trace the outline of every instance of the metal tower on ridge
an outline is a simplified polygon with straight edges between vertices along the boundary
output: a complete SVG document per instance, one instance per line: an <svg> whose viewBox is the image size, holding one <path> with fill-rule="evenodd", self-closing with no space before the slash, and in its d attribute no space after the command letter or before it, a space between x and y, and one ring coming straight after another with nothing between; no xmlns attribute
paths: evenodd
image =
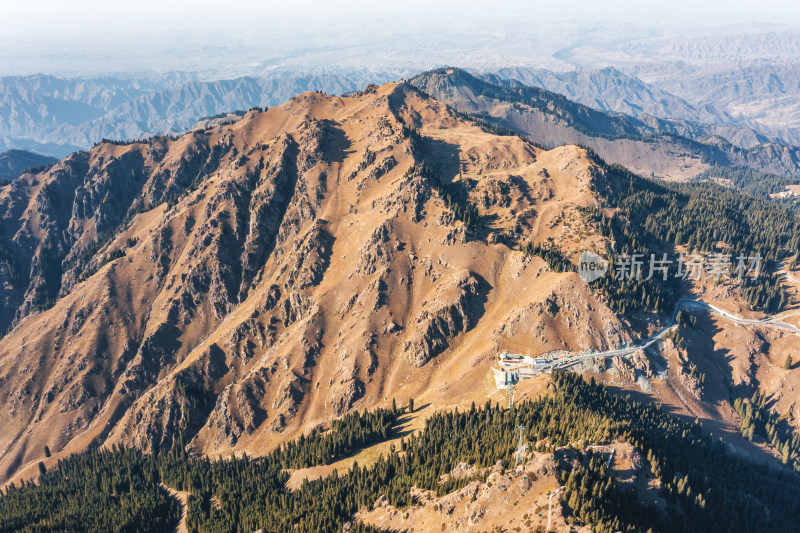
<svg viewBox="0 0 800 533"><path fill-rule="evenodd" d="M515 468L522 459L523 451L523 433L526 427L522 425L516 425L514 429L519 429L520 433L518 445L515 455Z"/></svg>

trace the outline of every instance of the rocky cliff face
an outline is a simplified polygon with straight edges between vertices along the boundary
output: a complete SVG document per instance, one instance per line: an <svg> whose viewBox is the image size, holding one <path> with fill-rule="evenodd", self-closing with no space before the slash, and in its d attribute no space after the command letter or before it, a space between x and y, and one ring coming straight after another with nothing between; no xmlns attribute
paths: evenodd
<svg viewBox="0 0 800 533"><path fill-rule="evenodd" d="M213 455L239 451L257 454L348 410L416 398L442 407L478 390L491 391L490 366L498 349L537 353L560 348L597 348L629 338L628 330L574 273L554 273L541 259L525 257L515 246L528 241L556 244L569 256L585 246L605 246L576 208L597 205L595 180L603 179L578 147L541 150L516 137L493 135L408 85L390 84L342 98L307 92L265 112L250 111L234 124L144 143L106 144L72 155L41 174L28 174L0 189L0 327L11 329L0 341L0 479L4 480L40 461L46 444L57 458L88 446L121 443L151 450L181 443L194 452Z"/></svg>

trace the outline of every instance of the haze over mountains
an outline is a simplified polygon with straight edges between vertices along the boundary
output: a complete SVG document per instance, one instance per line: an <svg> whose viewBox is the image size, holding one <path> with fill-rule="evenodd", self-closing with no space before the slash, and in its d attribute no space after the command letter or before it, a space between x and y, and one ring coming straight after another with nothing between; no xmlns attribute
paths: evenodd
<svg viewBox="0 0 800 533"><path fill-rule="evenodd" d="M424 61L414 61L419 51L405 50L401 58L380 68L374 60L368 65L348 62L348 57L371 57L371 50L384 55L391 47L381 40L351 48L332 48L329 53L336 55L326 63L320 53L313 54L316 63L298 62L291 53L277 62L230 71L175 70L168 73L121 71L117 75L47 76L6 76L0 80L0 149L21 148L61 157L76 149L84 149L103 138L122 139L183 132L203 117L236 110L275 105L304 90L320 90L334 95L356 90L368 83L381 83L414 74L446 63L547 89L604 112L627 114L645 121L650 117L675 120L687 133L717 135L744 149L765 142L800 144L800 123L795 120L800 103L800 81L795 57L800 35L797 31L766 26L750 33L733 27L702 36L668 37L652 29L620 29L614 38L608 30L586 33L581 41L558 49L533 51L525 61L508 56L449 54L436 59L425 50ZM542 61L542 57L557 58L557 65Z"/></svg>
<svg viewBox="0 0 800 533"><path fill-rule="evenodd" d="M601 69L585 69L563 72L554 72L542 69L512 68L499 69L498 73L501 77L520 81L526 85L544 88L566 96L572 100L602 111L627 114L647 121L648 116L687 122L684 127L688 132L693 128L709 134L718 135L744 148L769 141L798 145L798 131L791 123L795 105L793 94L797 94L795 78L796 67L778 68L773 65L749 68L744 72L734 70L703 72L693 75L680 75L683 87L672 87L664 80L665 89L656 82L647 83L634 76L612 67ZM755 89L739 86L752 83L759 88Z"/></svg>
<svg viewBox="0 0 800 533"><path fill-rule="evenodd" d="M18 3L4 8L0 31L0 463L0 531L268 531L360 533L432 531L706 532L795 530L800 518L800 81L800 10L677 1L652 7L630 2L525 5L521 2L381 5L259 5L147 0L109 10L98 0L88 10L54 3L38 11ZM584 269L586 252L605 268L589 280Z"/></svg>
<svg viewBox="0 0 800 533"><path fill-rule="evenodd" d="M534 142L551 147L567 144L578 144L592 147L605 160L622 165L644 175L676 179L687 179L695 177L713 166L744 168L781 175L796 181L799 177L800 148L770 142L743 149L711 134L715 128L683 121L665 120L646 116L639 119L619 114L609 115L572 102L559 95L492 76L477 77L459 69L440 69L412 78L411 83L462 111L492 118L502 125L523 133Z"/></svg>
<svg viewBox="0 0 800 533"><path fill-rule="evenodd" d="M396 76L388 74L352 73L337 75L313 75L272 79L243 78L221 81L198 81L187 75L178 73L153 80L105 78L65 79L42 75L0 78L0 149L21 148L62 157L75 150L87 148L103 138L116 139L144 138L152 135L181 133L195 124L202 118L226 112L276 105L301 92L315 90L338 94L358 89L371 82L383 82Z"/></svg>
<svg viewBox="0 0 800 533"><path fill-rule="evenodd" d="M790 257L800 237L796 211L713 184L666 190L602 162L593 152L575 146L539 147L507 129L538 120L537 127L517 132L529 136L583 135L588 140L635 141L643 124L627 117L611 117L538 89L490 84L458 69L444 69L340 97L309 91L267 111L250 110L231 124L210 125L182 136L100 144L0 188L2 327L11 327L0 343L1 477L24 480L74 453L96 447L131 446L153 457L158 450L214 457L235 453L263 454L350 411L418 399L430 413L484 400L494 387L490 368L501 350L538 353L610 349L635 342L668 318L673 302L687 289L652 282L620 287L586 284L569 265L584 248L614 257L640 238L648 246L713 248L721 236L736 250L762 249L778 262ZM583 372L666 404L689 419L700 418L743 455L766 462L782 452L792 466L797 456L790 434L800 415L791 391L800 384L800 373L778 366L786 352L799 348L797 336L768 326L743 329L722 319L695 315L655 349L582 366ZM786 414L772 443L754 444L740 435L734 402L755 392L771 395L775 411ZM746 289L732 281L691 285L692 292L747 313ZM787 286L755 307L793 310L798 287ZM650 197L649 215L667 218L654 228L626 205L640 192ZM508 108L526 119L519 123L509 120ZM684 227L664 234L655 228ZM479 120L462 112L481 112Z"/></svg>

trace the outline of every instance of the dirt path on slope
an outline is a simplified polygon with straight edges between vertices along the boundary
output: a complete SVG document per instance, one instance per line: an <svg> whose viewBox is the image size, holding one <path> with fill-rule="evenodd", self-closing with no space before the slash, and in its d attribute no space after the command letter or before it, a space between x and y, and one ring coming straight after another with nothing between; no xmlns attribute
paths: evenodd
<svg viewBox="0 0 800 533"><path fill-rule="evenodd" d="M172 531L172 533L188 533L187 521L188 513L188 499L189 493L185 491L178 491L167 486L162 483L159 483L160 488L166 492L171 497L177 500L181 507L181 517L179 522L176 527Z"/></svg>

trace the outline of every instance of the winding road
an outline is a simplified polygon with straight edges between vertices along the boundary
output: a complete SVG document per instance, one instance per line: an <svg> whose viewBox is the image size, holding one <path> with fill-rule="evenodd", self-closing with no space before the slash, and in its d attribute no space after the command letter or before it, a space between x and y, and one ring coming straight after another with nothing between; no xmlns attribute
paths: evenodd
<svg viewBox="0 0 800 533"><path fill-rule="evenodd" d="M777 328L786 331L800 334L800 327L780 321L781 318L800 314L800 310L796 310L763 319L748 319L728 312L701 300L683 298L678 301L669 324L664 328L635 346L555 360L547 364L535 365L534 369L540 373L556 368L565 368L584 361L615 356L627 356L641 350L645 349L665 336L675 324L678 312L684 309L691 309L707 311L718 315L735 323L758 325ZM552 500L564 487L562 486L550 494L548 504L548 522L547 531L551 529L551 520ZM612 448L612 453L609 459L609 466L614 454Z"/></svg>
<svg viewBox="0 0 800 533"><path fill-rule="evenodd" d="M780 321L778 317L771 317L763 319L748 319L730 313L701 300L683 298L678 301L669 324L661 330L637 345L606 351L558 359L545 364L535 365L534 369L540 372L545 372L555 368L565 368L581 362L602 358L618 356L628 356L640 350L644 350L665 336L675 324L678 312L684 309L693 309L711 312L736 323L758 325L777 328L789 332L800 334L800 330L797 326ZM793 314L800 312L796 310Z"/></svg>

